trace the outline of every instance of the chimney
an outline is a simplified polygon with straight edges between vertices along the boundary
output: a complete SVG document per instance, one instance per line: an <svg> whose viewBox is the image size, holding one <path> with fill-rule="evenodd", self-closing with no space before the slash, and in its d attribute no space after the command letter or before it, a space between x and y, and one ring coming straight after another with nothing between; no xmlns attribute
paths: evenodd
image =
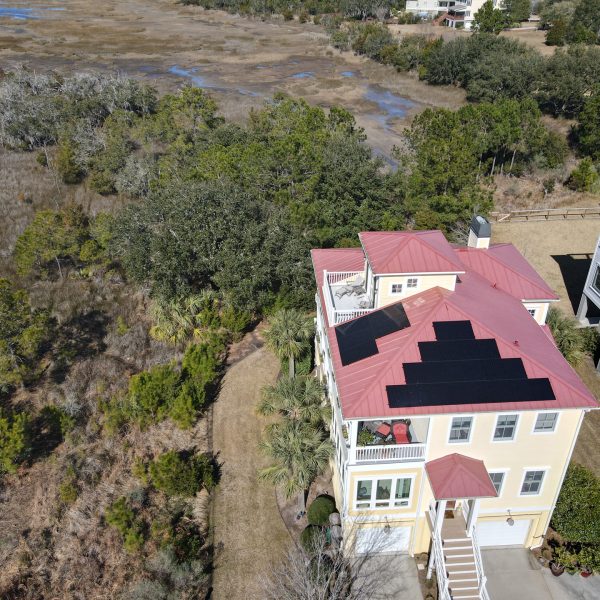
<svg viewBox="0 0 600 600"><path fill-rule="evenodd" d="M487 219L478 215L473 217L470 226L468 241L468 247L484 249L489 248L491 233L491 225Z"/></svg>

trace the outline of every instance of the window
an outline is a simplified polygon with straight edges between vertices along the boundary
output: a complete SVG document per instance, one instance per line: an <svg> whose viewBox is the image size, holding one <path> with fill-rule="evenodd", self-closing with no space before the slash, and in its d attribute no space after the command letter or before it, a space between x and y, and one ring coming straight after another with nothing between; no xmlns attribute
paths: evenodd
<svg viewBox="0 0 600 600"><path fill-rule="evenodd" d="M454 417L452 421L449 439L450 443L468 442L470 438L471 427L472 423L472 417Z"/></svg>
<svg viewBox="0 0 600 600"><path fill-rule="evenodd" d="M521 490L521 495L537 495L541 492L541 487L545 472L542 470L536 470L532 471L526 471Z"/></svg>
<svg viewBox="0 0 600 600"><path fill-rule="evenodd" d="M408 278L407 281L407 288L410 289L414 289L418 287L418 278Z"/></svg>
<svg viewBox="0 0 600 600"><path fill-rule="evenodd" d="M558 417L558 413L538 413L536 421L534 428L534 432L538 433L543 432L553 432L555 429Z"/></svg>
<svg viewBox="0 0 600 600"><path fill-rule="evenodd" d="M490 472L489 475L492 482L499 497L501 494L501 492L505 474L504 472Z"/></svg>
<svg viewBox="0 0 600 600"><path fill-rule="evenodd" d="M596 291L600 293L600 267L599 265L596 269L596 273L594 278L593 285Z"/></svg>
<svg viewBox="0 0 600 600"><path fill-rule="evenodd" d="M403 287L403 285L398 283L396 283L391 285L391 293L394 294L398 294L402 293Z"/></svg>
<svg viewBox="0 0 600 600"><path fill-rule="evenodd" d="M527 309L529 313L534 319L536 318L537 310L538 309L534 309L531 308Z"/></svg>
<svg viewBox="0 0 600 600"><path fill-rule="evenodd" d="M380 508L403 507L409 506L410 502L412 486L412 477L399 477L393 478L359 480L357 484L356 508Z"/></svg>
<svg viewBox="0 0 600 600"><path fill-rule="evenodd" d="M499 415L497 419L496 426L494 433L494 441L504 440L506 441L514 439L518 415Z"/></svg>

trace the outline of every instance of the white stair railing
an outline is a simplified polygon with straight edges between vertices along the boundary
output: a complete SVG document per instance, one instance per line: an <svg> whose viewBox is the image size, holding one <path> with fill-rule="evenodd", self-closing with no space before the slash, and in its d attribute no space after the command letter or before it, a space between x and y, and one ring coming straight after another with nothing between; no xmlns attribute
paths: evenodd
<svg viewBox="0 0 600 600"><path fill-rule="evenodd" d="M429 509L430 520L432 525L432 551L434 559L433 564L433 568L436 573L438 588L438 600L452 600L449 589L449 582L445 562L441 537L435 530L436 516L436 507L435 502L430 502ZM429 578L430 572L427 573Z"/></svg>
<svg viewBox="0 0 600 600"><path fill-rule="evenodd" d="M484 571L482 558L476 532L476 526L474 526L472 532L471 540L472 540L476 569L479 591L481 600L490 600L486 587L487 578L486 577Z"/></svg>

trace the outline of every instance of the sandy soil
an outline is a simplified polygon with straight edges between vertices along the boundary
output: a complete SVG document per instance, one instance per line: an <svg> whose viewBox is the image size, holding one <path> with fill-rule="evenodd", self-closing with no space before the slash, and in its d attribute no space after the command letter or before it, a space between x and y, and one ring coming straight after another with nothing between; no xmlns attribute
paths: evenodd
<svg viewBox="0 0 600 600"><path fill-rule="evenodd" d="M469 31L453 29L443 26L436 26L429 23L421 23L410 25L389 25L391 30L398 35L406 35L415 34L428 35L434 37L443 37L447 42L457 38L472 35ZM542 54L547 56L553 54L556 47L548 46L545 43L545 32L540 30L518 29L509 31L504 31L499 35L520 41L534 48Z"/></svg>
<svg viewBox="0 0 600 600"><path fill-rule="evenodd" d="M513 242L561 298L558 307L571 314L576 310L600 230L600 220L589 219L578 221L559 221L541 222L499 223L493 225L493 242ZM572 459L590 468L600 477L600 447L598 443L600 432L600 411L592 411L585 416ZM577 372L596 398L600 398L600 376L596 371L590 358L576 368Z"/></svg>
<svg viewBox="0 0 600 600"><path fill-rule="evenodd" d="M55 69L65 72L77 69L116 69L151 82L163 90L172 89L188 79L213 90L226 116L242 118L250 107L259 106L277 90L304 97L312 103L324 106L339 104L351 110L368 133L370 143L380 152L388 155L403 128L414 113L426 106L456 107L464 102L464 92L453 88L431 88L411 75L399 74L393 69L347 53L339 53L328 46L326 34L322 28L307 24L291 23L280 20L262 21L176 4L175 0L107 0L95 4L87 0L16 0L8 5L34 7L36 19L16 20L0 17L0 63L6 68L22 63L38 70ZM43 10L44 6L63 10Z"/></svg>
<svg viewBox="0 0 600 600"><path fill-rule="evenodd" d="M261 580L270 564L281 559L291 539L278 510L273 486L258 481L257 471L269 463L258 448L265 420L257 418L255 410L263 386L274 382L279 371L279 361L262 346L260 335L252 333L241 342L251 352L232 350L235 362L229 369L224 379L219 397L213 408L213 449L222 467L222 477L215 493L212 519L215 542L214 600L248 600L262 597Z"/></svg>

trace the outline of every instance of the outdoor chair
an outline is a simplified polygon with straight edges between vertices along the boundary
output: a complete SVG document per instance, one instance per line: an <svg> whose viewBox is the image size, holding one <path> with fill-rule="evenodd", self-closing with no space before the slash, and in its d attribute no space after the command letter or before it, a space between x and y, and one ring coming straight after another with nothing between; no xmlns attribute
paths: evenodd
<svg viewBox="0 0 600 600"><path fill-rule="evenodd" d="M380 438L384 440L389 436L391 432L391 428L389 424L384 422L374 431L375 435Z"/></svg>
<svg viewBox="0 0 600 600"><path fill-rule="evenodd" d="M335 296L338 298L342 298L343 296L351 294L354 292L354 288L350 286L344 286L339 289L335 292Z"/></svg>
<svg viewBox="0 0 600 600"><path fill-rule="evenodd" d="M392 426L393 436L395 440L396 444L410 444L411 440L408 423L401 422L395 422Z"/></svg>

